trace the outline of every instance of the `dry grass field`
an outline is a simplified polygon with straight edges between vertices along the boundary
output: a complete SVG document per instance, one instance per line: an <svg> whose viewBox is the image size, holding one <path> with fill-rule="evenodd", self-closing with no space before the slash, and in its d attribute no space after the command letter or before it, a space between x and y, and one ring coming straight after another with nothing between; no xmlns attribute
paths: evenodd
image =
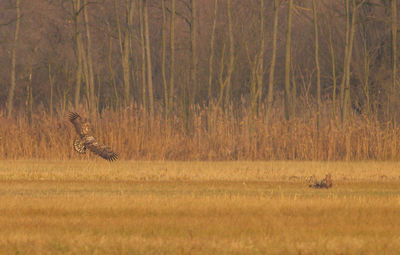
<svg viewBox="0 0 400 255"><path fill-rule="evenodd" d="M127 109L119 112L103 111L101 115L90 118L95 138L117 151L122 160L214 161L288 160L323 161L400 160L400 126L381 121L376 118L370 119L360 116L346 123L329 119L329 111L323 112L324 119L318 131L315 118L301 117L286 122L280 118L281 114L276 113L268 123L265 119L252 119L250 111L245 109L239 115L216 108L211 111L202 110L194 114L188 124L190 128L186 129L183 120L177 116L168 121L160 112L152 118L142 110ZM74 160L82 159L82 155L76 154L72 148L72 141L76 137L76 133L65 112L52 118L44 113L35 115L31 123L23 116L13 119L2 118L0 110L0 160L21 159ZM81 117L89 117L88 113L80 111ZM85 159L95 159L90 153ZM259 114L265 117L265 112Z"/></svg>
<svg viewBox="0 0 400 255"><path fill-rule="evenodd" d="M119 161L113 164L101 161L73 161L5 160L0 163L0 254L400 254L400 164L395 162L298 162L294 161L260 162L158 162ZM313 174L320 178L328 171L333 175L334 185L332 189L317 190L308 188L306 178Z"/></svg>

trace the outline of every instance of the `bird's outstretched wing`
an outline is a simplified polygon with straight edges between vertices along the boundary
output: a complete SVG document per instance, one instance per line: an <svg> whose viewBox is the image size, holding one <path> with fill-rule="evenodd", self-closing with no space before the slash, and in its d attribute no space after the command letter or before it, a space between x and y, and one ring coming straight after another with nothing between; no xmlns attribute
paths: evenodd
<svg viewBox="0 0 400 255"><path fill-rule="evenodd" d="M86 148L90 150L92 152L105 159L109 161L113 161L118 159L118 154L114 152L111 148L105 145L101 144L98 143L93 136L88 136L84 138L84 143Z"/></svg>
<svg viewBox="0 0 400 255"><path fill-rule="evenodd" d="M69 112L68 114L68 118L72 124L73 124L78 135L80 135L82 137L84 135L83 128L82 129L83 125L82 119L78 113L74 112Z"/></svg>
<svg viewBox="0 0 400 255"><path fill-rule="evenodd" d="M103 144L99 144L96 140L90 133L90 124L86 119L82 119L78 113L74 112L69 112L68 117L70 121L74 126L77 132L81 139L76 139L74 142L74 149L80 153L84 153L88 148L92 152L105 159L109 161L113 161L118 159L118 154L114 152L111 148Z"/></svg>

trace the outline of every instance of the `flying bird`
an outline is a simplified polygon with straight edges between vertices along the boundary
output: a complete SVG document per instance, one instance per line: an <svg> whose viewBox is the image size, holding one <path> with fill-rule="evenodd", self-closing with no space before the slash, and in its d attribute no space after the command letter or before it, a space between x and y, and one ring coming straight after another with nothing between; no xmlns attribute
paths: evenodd
<svg viewBox="0 0 400 255"><path fill-rule="evenodd" d="M68 118L74 126L77 133L80 137L75 138L73 142L73 146L75 151L82 154L85 154L87 149L99 156L109 161L113 161L118 159L118 154L114 152L111 148L105 145L98 143L91 133L91 126L87 119L83 119L78 113L74 112L68 112Z"/></svg>

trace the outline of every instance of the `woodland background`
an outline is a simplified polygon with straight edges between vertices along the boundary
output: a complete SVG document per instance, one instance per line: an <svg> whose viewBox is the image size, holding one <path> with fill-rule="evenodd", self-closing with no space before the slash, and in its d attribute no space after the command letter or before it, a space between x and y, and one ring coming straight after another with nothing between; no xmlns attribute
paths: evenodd
<svg viewBox="0 0 400 255"><path fill-rule="evenodd" d="M67 111L73 110L91 118L97 137L117 150L123 159L172 159L177 160L202 159L217 160L284 159L329 160L398 159L400 154L400 131L398 127L400 102L398 70L398 32L397 0L247 0L40 0L1 0L0 5L0 158L48 158L61 159L78 158L70 147L74 132L64 116Z"/></svg>

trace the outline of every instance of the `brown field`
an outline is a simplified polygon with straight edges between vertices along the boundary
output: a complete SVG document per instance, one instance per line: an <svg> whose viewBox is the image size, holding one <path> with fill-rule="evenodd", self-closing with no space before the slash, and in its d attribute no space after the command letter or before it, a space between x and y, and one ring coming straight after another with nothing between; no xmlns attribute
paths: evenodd
<svg viewBox="0 0 400 255"><path fill-rule="evenodd" d="M400 180L399 163L374 161L350 163L340 162L193 162L152 162L120 161L113 164L101 161L71 161L7 160L0 163L0 254L7 254L398 254L400 250ZM306 177L314 174L321 179L327 171L332 173L334 185L331 190L315 190L307 187Z"/></svg>

